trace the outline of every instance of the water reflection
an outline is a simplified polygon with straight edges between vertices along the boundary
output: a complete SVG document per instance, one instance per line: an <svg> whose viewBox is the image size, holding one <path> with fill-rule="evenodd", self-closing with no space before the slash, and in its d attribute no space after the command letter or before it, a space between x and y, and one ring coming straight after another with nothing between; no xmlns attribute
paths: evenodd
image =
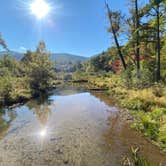
<svg viewBox="0 0 166 166"><path fill-rule="evenodd" d="M45 129L41 130L39 134L41 137L45 137L47 133L47 131L48 130Z"/></svg>
<svg viewBox="0 0 166 166"><path fill-rule="evenodd" d="M32 111L34 115L37 119L38 122L35 125L35 131L33 131L33 133L34 137L38 139L42 146L44 140L45 142L50 135L51 127L50 129L48 122L49 124L49 119L52 115L52 112L51 107L54 106L55 106L55 104L54 100L50 99L48 95L45 96L40 96L39 98L35 99L32 100L26 103L26 107L28 107L28 110Z"/></svg>
<svg viewBox="0 0 166 166"><path fill-rule="evenodd" d="M35 114L41 124L45 125L46 124L48 120L51 115L52 112L50 108L48 107L50 106L52 102L51 101L46 99L43 104L41 101L37 100L33 100L27 103L26 105L29 109L30 110Z"/></svg>
<svg viewBox="0 0 166 166"><path fill-rule="evenodd" d="M110 95L109 97L105 92L95 91L91 91L91 94L97 98L101 100L100 101L105 103L106 104L111 107L114 106L115 106L116 103L115 102L111 97L110 99Z"/></svg>
<svg viewBox="0 0 166 166"><path fill-rule="evenodd" d="M3 109L5 110L0 110L0 138L4 136L7 132L9 128L11 123L16 117L16 112L11 110Z"/></svg>

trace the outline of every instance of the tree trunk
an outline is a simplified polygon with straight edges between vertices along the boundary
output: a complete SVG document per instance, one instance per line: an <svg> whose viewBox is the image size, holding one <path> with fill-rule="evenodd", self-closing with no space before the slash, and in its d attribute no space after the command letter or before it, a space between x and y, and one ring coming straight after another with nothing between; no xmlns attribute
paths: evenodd
<svg viewBox="0 0 166 166"><path fill-rule="evenodd" d="M157 5L156 15L157 13L157 74L156 72L157 76L156 74L157 80L158 83L160 80L160 13L159 2Z"/></svg>
<svg viewBox="0 0 166 166"><path fill-rule="evenodd" d="M125 61L123 57L123 54L122 54L120 46L118 41L117 36L114 30L113 26L111 26L111 27L113 34L116 45L118 52L120 58L123 66L126 71L126 65Z"/></svg>
<svg viewBox="0 0 166 166"><path fill-rule="evenodd" d="M107 8L110 22L111 28L115 42L118 52L118 54L121 60L124 70L126 70L127 67L126 66L125 60L124 60L122 52L118 41L117 35L114 29L112 22L111 12L109 7L107 3L106 4Z"/></svg>
<svg viewBox="0 0 166 166"><path fill-rule="evenodd" d="M135 0L135 13L136 25L136 29L135 27L136 31L136 64L137 76L139 79L140 75L140 45L139 30L139 19L138 4L138 0Z"/></svg>

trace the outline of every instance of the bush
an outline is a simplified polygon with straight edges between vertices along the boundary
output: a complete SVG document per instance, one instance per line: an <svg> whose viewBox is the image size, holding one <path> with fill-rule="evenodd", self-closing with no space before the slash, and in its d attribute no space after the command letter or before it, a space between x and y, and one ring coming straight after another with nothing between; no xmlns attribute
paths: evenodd
<svg viewBox="0 0 166 166"><path fill-rule="evenodd" d="M1 77L0 82L0 103L1 105L6 104L10 104L22 100L27 99L31 97L31 91L29 86L28 79L23 77L21 78L14 77L10 76L4 76L6 77Z"/></svg>
<svg viewBox="0 0 166 166"><path fill-rule="evenodd" d="M134 121L133 127L140 131L150 138L155 141L157 145L159 145L162 150L165 151L166 151L166 116L166 109L164 108L156 108L151 112L146 113L142 111L138 111L135 115L134 113L135 119L135 123Z"/></svg>
<svg viewBox="0 0 166 166"><path fill-rule="evenodd" d="M148 136L153 140L157 140L157 139L159 132L159 123L154 120L152 120L150 116L146 115L145 115L141 117L141 122L143 125L143 132L144 132L146 136Z"/></svg>
<svg viewBox="0 0 166 166"><path fill-rule="evenodd" d="M152 85L152 82L153 78L151 72L147 69L141 69L140 72L140 76L138 79L137 75L136 70L133 70L132 73L132 87L140 89L143 88L148 87Z"/></svg>
<svg viewBox="0 0 166 166"><path fill-rule="evenodd" d="M128 109L133 110L142 110L143 106L143 102L138 98L134 98L129 100L128 99L124 99L121 103L122 106Z"/></svg>
<svg viewBox="0 0 166 166"><path fill-rule="evenodd" d="M152 89L153 94L157 97L162 97L164 95L163 86L160 84L155 84Z"/></svg>

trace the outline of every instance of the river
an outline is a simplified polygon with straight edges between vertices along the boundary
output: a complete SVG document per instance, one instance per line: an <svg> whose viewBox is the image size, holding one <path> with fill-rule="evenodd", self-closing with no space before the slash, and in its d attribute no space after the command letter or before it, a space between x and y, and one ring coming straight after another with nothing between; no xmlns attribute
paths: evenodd
<svg viewBox="0 0 166 166"><path fill-rule="evenodd" d="M123 157L129 154L129 150L131 146L140 146L142 154L157 165L161 161L165 166L166 156L159 151L158 148L153 145L144 137L129 127L130 116L124 114L116 107L114 105L102 92L90 92L76 88L60 88L53 91L50 95L31 100L23 105L10 109L5 108L1 111L0 118L0 166L62 166L66 165L71 166L120 166Z"/></svg>

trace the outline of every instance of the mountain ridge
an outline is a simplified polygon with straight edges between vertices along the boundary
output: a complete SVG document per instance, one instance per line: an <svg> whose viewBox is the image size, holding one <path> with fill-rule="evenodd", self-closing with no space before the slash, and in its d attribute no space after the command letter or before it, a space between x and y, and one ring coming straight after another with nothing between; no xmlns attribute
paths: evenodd
<svg viewBox="0 0 166 166"><path fill-rule="evenodd" d="M89 59L89 58L77 55L75 55L68 53L51 53L50 59L55 63L56 69L58 71L65 71L63 70L69 71L75 66L80 63L82 63ZM16 51L12 51L6 52L8 51L1 51L0 54L0 56L8 55L15 59L19 61L23 58L24 54L25 53L14 52Z"/></svg>
<svg viewBox="0 0 166 166"><path fill-rule="evenodd" d="M8 51L10 52L6 51L0 51L0 56L3 55L8 55L16 59L17 60L21 60L21 59L24 55L26 53L22 53L14 51ZM89 59L86 57L82 56L69 53L65 53L61 52L63 53L51 53L51 57L60 56L70 57L74 57L80 59L78 58L83 59Z"/></svg>

